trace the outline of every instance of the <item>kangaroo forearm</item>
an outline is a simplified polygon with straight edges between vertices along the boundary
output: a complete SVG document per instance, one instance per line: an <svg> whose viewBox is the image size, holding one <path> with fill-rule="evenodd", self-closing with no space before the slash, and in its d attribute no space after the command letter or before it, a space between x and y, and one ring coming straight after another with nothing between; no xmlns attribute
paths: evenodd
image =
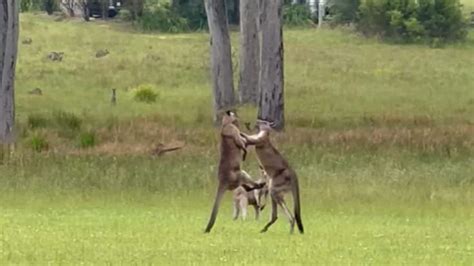
<svg viewBox="0 0 474 266"><path fill-rule="evenodd" d="M246 144L249 145L255 145L261 142L261 137L260 139L259 135L248 135L244 133L240 132L241 136L246 140Z"/></svg>

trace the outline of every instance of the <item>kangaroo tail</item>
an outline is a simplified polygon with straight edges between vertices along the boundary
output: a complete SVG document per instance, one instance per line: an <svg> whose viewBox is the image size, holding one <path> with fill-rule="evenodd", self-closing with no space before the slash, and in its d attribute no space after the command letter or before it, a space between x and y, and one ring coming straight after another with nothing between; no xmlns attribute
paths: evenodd
<svg viewBox="0 0 474 266"><path fill-rule="evenodd" d="M300 201L300 197L298 180L296 178L292 189L294 205L294 210L295 218L299 232L302 234L304 233L304 229L301 217Z"/></svg>

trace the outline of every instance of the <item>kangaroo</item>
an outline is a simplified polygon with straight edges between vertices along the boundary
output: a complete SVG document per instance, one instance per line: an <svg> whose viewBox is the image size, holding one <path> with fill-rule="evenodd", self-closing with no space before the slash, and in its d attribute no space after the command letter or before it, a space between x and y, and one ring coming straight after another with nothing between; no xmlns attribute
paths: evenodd
<svg viewBox="0 0 474 266"><path fill-rule="evenodd" d="M261 231L262 233L267 231L270 226L277 220L277 207L280 206L283 210L288 218L290 223L290 233L293 233L295 221L301 234L303 234L304 230L301 217L299 187L298 180L296 173L289 165L287 161L273 145L270 140L270 133L272 130L270 122L260 120L258 123L259 133L254 135L241 134L246 140L246 145L254 145L258 159L269 177L268 188L272 203L271 219L270 220ZM284 194L290 192L292 193L294 205L294 217L284 200Z"/></svg>
<svg viewBox="0 0 474 266"><path fill-rule="evenodd" d="M247 215L247 206L250 205L254 207L255 213L255 219L258 220L261 212L264 208L266 204L266 200L268 195L268 190L266 186L260 189L256 189L252 191L247 191L241 186L234 190L233 201L234 212L233 213L233 219L236 220L239 216L240 212L243 220L245 220ZM262 183L267 181L267 176L263 168L261 168L262 178L257 182Z"/></svg>
<svg viewBox="0 0 474 266"><path fill-rule="evenodd" d="M220 158L218 170L218 186L211 214L205 233L209 233L214 225L221 200L226 190L234 190L241 185L246 191L250 191L254 189L260 189L266 184L254 182L247 173L241 169L241 161L245 159L246 154L245 141L240 135L240 131L238 127L238 120L236 115L231 111L227 111L223 116L220 137ZM243 151L243 156L240 152Z"/></svg>

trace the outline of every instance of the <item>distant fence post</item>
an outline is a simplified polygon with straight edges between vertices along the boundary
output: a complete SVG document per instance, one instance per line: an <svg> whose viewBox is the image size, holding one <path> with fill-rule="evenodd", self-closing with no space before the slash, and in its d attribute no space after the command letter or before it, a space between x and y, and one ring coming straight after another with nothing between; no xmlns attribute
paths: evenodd
<svg viewBox="0 0 474 266"><path fill-rule="evenodd" d="M111 101L112 105L116 105L117 98L116 95L116 89L114 89L116 88L112 89Z"/></svg>

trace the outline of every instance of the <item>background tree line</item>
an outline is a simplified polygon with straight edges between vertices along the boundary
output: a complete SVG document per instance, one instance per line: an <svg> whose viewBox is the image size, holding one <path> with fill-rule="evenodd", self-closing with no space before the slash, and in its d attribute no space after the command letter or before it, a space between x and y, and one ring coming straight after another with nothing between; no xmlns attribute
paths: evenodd
<svg viewBox="0 0 474 266"><path fill-rule="evenodd" d="M325 20L332 25L354 25L356 30L368 36L378 36L391 41L412 42L423 42L438 43L464 40L467 34L468 20L463 14L460 0L326 0ZM178 32L193 31L207 29L207 18L204 0L172 0L168 1L156 0L122 0L123 7L118 16L124 20L133 22L138 27L147 31ZM312 26L318 18L310 10L307 0L283 0L283 21L286 26ZM41 10L50 14L60 10L61 0L21 0L20 10L24 12L32 10ZM238 26L240 21L240 8L241 0L224 0L229 25ZM91 2L107 7L109 0L69 0L65 2Z"/></svg>

